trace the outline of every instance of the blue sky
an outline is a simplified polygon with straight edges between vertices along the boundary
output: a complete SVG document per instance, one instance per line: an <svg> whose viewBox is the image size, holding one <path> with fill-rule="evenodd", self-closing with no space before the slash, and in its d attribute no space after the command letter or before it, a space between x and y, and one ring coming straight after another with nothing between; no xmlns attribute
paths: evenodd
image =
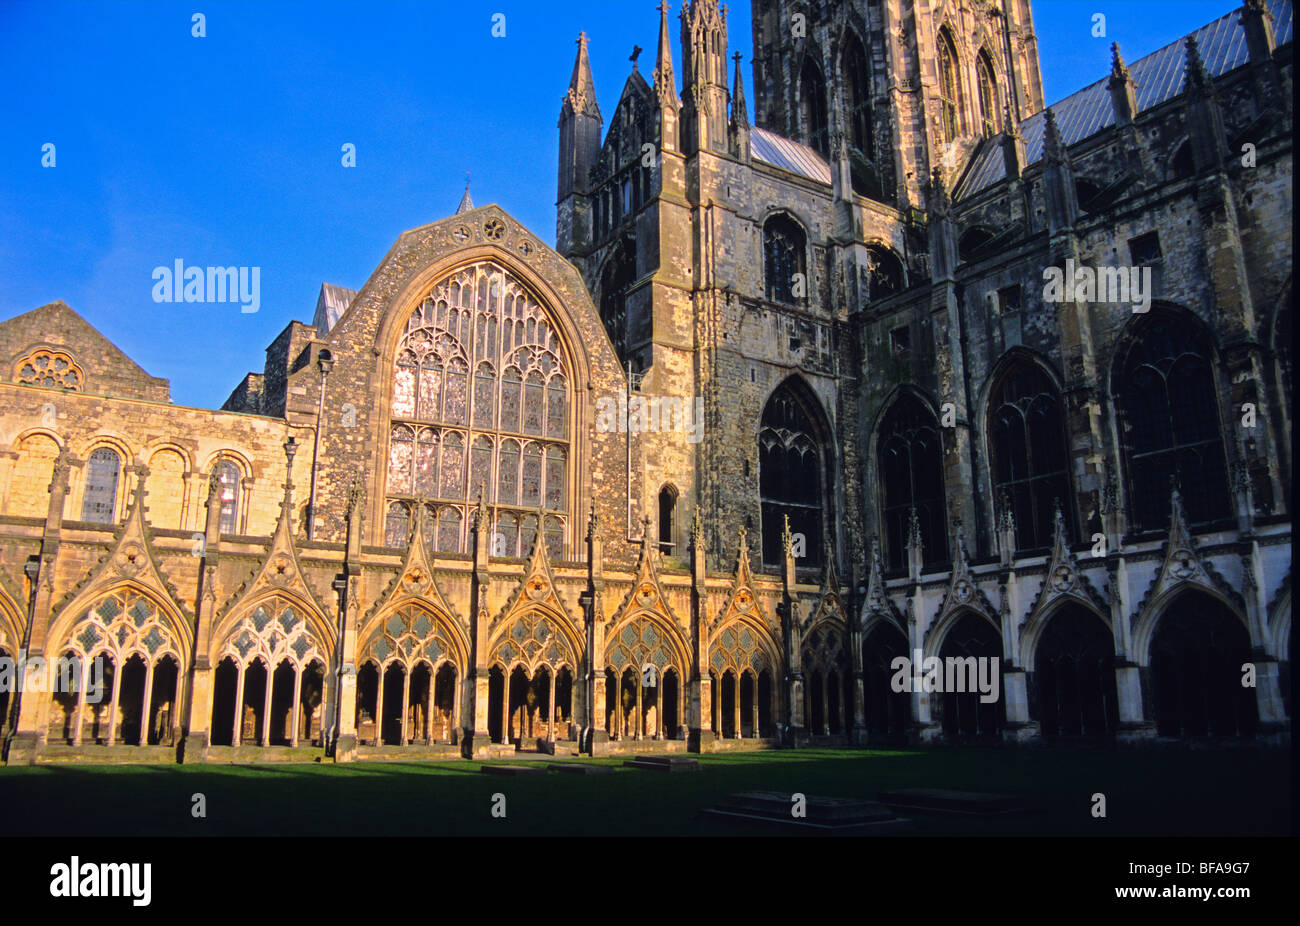
<svg viewBox="0 0 1300 926"><path fill-rule="evenodd" d="M175 403L217 408L248 370L262 371L265 347L292 318L310 322L321 281L359 289L401 231L447 216L458 203L469 170L476 204L498 203L547 241L553 243L558 110L571 71L577 32L586 30L601 110L609 119L629 70L632 45L642 46L641 71L652 71L658 19L655 0L359 2L225 2L0 0L0 284L0 319L62 298L153 375L170 378ZM1034 12L1047 99L1050 103L1106 75L1110 42L1118 40L1130 62L1241 5L1235 0L1038 0ZM152 270L179 260L195 265L260 266L261 308L247 315L235 304L154 303ZM728 18L731 49L752 56L748 2L733 0ZM191 15L206 15L206 37L192 37ZM1107 37L1094 39L1092 16L1105 13ZM356 167L341 166L343 144L356 145ZM55 167L41 167L42 145L55 144ZM504 14L505 37L491 35L496 13ZM674 39L674 56L680 80L681 51ZM670 15L675 38L678 2Z"/></svg>

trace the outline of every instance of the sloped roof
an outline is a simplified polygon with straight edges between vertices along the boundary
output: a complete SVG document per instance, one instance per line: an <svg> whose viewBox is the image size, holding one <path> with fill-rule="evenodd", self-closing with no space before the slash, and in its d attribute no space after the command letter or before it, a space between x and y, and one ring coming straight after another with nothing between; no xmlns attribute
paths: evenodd
<svg viewBox="0 0 1300 926"><path fill-rule="evenodd" d="M334 325L343 314L357 294L356 291L332 284L323 283L320 292L312 325L317 329L318 335L323 337Z"/></svg>
<svg viewBox="0 0 1300 926"><path fill-rule="evenodd" d="M1138 113L1153 108L1181 94L1185 83L1186 36L1128 65L1130 73L1136 84L1135 93ZM1051 106L1064 143L1073 145L1114 124L1114 112L1108 85L1108 75ZM1245 35L1240 23L1240 10L1235 10L1189 34L1195 38L1208 73L1213 77L1219 77L1247 63L1248 57ZM975 161L955 194L958 199L971 196L1005 178L1005 167L1000 144L985 141L979 149ZM1045 110L1030 116L1020 124L1025 143L1026 165L1042 160L1045 123ZM1273 19L1275 46L1291 43L1293 28L1292 0L1267 0Z"/></svg>
<svg viewBox="0 0 1300 926"><path fill-rule="evenodd" d="M809 146L793 141L768 130L751 125L751 152L755 159L815 181L829 185L832 181L831 169L827 161Z"/></svg>

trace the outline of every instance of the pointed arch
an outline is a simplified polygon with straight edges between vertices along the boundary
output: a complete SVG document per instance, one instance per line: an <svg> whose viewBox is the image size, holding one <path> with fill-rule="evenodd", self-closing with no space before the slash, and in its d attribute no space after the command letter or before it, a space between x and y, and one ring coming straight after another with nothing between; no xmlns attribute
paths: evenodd
<svg viewBox="0 0 1300 926"><path fill-rule="evenodd" d="M916 511L925 564L940 564L948 561L948 552L942 439L934 403L922 392L909 388L899 388L885 404L873 432L877 487L884 560L887 568L894 570L905 568L907 560L906 548L912 509Z"/></svg>
<svg viewBox="0 0 1300 926"><path fill-rule="evenodd" d="M939 107L940 123L944 141L951 144L962 134L962 99L960 83L960 62L949 26L945 23L936 34L937 102Z"/></svg>
<svg viewBox="0 0 1300 926"><path fill-rule="evenodd" d="M1194 314L1178 307L1160 303L1128 323L1118 339L1111 372L1110 391L1115 407L1115 426L1122 460L1130 528L1136 531L1163 530L1169 523L1170 479L1197 491L1184 493L1188 523L1196 527L1226 519L1231 513L1216 347L1210 331Z"/></svg>
<svg viewBox="0 0 1300 926"><path fill-rule="evenodd" d="M484 483L489 504L520 507L514 515L524 517L544 504L562 539L570 513L566 503L575 495L568 435L578 433L565 418L581 403L568 400L575 381L573 364L553 312L504 261L482 260L464 264L432 281L409 312L394 344L394 371L389 390L390 425L382 433L387 445L384 533L387 546L401 545L407 540L400 521L420 497L437 500L439 525L434 537L440 551L461 552L461 529L478 488L471 476ZM513 451L522 444L522 470ZM491 414L486 414L475 404L486 401Z"/></svg>
<svg viewBox="0 0 1300 926"><path fill-rule="evenodd" d="M87 595L79 596L61 609L49 628L46 640L54 642L46 650L61 653L70 648L87 657L103 651L114 653L115 666L135 652L150 664L167 652L174 653L182 666L190 665L193 652L192 631L182 612L169 597L139 582L127 579L109 583Z"/></svg>
<svg viewBox="0 0 1300 926"><path fill-rule="evenodd" d="M600 284L598 301L600 316L615 352L622 364L626 367L631 343L627 305L628 290L637 279L637 251L635 241L630 235L623 235L609 252L599 275Z"/></svg>
<svg viewBox="0 0 1300 926"><path fill-rule="evenodd" d="M763 222L763 248L765 296L768 301L797 305L804 304L808 297L810 283L808 274L807 237L803 224L786 211L772 213Z"/></svg>
<svg viewBox="0 0 1300 926"><path fill-rule="evenodd" d="M445 662L450 662L460 678L468 671L470 643L461 625L451 616L431 602L408 598L390 604L368 620L358 633L357 664L372 660L382 669L396 660L409 672L422 662L427 662L435 674Z"/></svg>
<svg viewBox="0 0 1300 926"><path fill-rule="evenodd" d="M298 667L305 667L313 658L321 660L328 667L334 666L337 641L333 623L320 613L315 603L293 589L266 588L251 596L220 618L211 635L210 664L215 666L226 656L233 658L241 671L259 657L268 665L268 672L273 672L282 660L288 658Z"/></svg>
<svg viewBox="0 0 1300 926"><path fill-rule="evenodd" d="M826 85L820 64L811 54L805 54L799 73L800 128L805 142L824 158L829 159L830 155Z"/></svg>
<svg viewBox="0 0 1300 926"><path fill-rule="evenodd" d="M801 376L793 375L779 384L766 401L759 423L758 442L760 512L763 562L771 566L783 562L782 536L785 520L789 516L791 533L803 535L804 556L799 566L820 567L828 554L823 550L827 515L833 516L834 480L832 432L822 404L807 382Z"/></svg>
<svg viewBox="0 0 1300 926"><path fill-rule="evenodd" d="M1054 509L1059 501L1071 536L1076 516L1069 471L1070 463L1066 418L1058 381L1049 365L1040 356L1025 348L1013 348L997 362L987 384L985 435L995 510L1008 506L1015 521L1017 550L1042 549L1052 543Z"/></svg>
<svg viewBox="0 0 1300 926"><path fill-rule="evenodd" d="M847 137L849 144L858 150L867 160L874 160L874 144L870 60L865 47L856 30L846 26L840 41L840 68L844 110L847 118Z"/></svg>
<svg viewBox="0 0 1300 926"><path fill-rule="evenodd" d="M989 52L987 47L981 47L976 56L976 87L979 105L982 131L985 137L991 137L1000 131L1000 108L998 98L998 89L997 73L993 57Z"/></svg>

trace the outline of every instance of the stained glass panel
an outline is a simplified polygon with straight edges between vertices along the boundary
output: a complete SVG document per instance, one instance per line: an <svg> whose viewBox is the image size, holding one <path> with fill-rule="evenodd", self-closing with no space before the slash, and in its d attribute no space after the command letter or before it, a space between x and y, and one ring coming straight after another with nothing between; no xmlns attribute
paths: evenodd
<svg viewBox="0 0 1300 926"><path fill-rule="evenodd" d="M425 357L421 365L419 373L419 396L417 417L423 420L438 420L438 408L439 404L442 372L442 365L440 359L432 354Z"/></svg>
<svg viewBox="0 0 1300 926"><path fill-rule="evenodd" d="M436 493L437 477L437 447L435 431L425 428L420 431L416 447L415 470L415 490L417 494L431 496Z"/></svg>
<svg viewBox="0 0 1300 926"><path fill-rule="evenodd" d="M465 497L464 480L464 449L462 436L456 432L448 432L444 434L440 462L440 497L452 499L460 499Z"/></svg>
<svg viewBox="0 0 1300 926"><path fill-rule="evenodd" d="M523 455L522 486L522 495L521 504L526 507L535 507L541 503L542 449L535 443L530 443L525 447Z"/></svg>
<svg viewBox="0 0 1300 926"><path fill-rule="evenodd" d="M464 361L456 358L448 365L445 400L442 421L462 425L467 423L467 390L468 374Z"/></svg>
<svg viewBox="0 0 1300 926"><path fill-rule="evenodd" d="M389 486L394 492L411 492L412 479L411 470L413 451L413 435L410 428L396 425L393 429L390 445L389 472Z"/></svg>
<svg viewBox="0 0 1300 926"><path fill-rule="evenodd" d="M521 377L519 371L513 368L508 368L502 378L501 413L501 430L510 432L519 433Z"/></svg>
<svg viewBox="0 0 1300 926"><path fill-rule="evenodd" d="M497 501L502 504L512 505L517 504L518 492L519 447L516 441L507 440L502 443L498 476L498 492Z"/></svg>
<svg viewBox="0 0 1300 926"><path fill-rule="evenodd" d="M539 371L535 370L528 374L525 387L524 400L523 431L528 434L537 435L542 435L542 427L544 403L544 392L542 376Z"/></svg>
<svg viewBox="0 0 1300 926"><path fill-rule="evenodd" d="M564 499L565 467L565 453L560 447L549 447L546 452L546 508L557 511L563 507Z"/></svg>

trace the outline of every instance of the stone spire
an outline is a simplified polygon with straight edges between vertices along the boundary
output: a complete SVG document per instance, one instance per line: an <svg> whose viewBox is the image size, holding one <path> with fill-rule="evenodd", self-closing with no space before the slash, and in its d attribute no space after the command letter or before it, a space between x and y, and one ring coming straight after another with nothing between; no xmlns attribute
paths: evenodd
<svg viewBox="0 0 1300 926"><path fill-rule="evenodd" d="M733 155L744 162L750 160L750 128L747 109L747 105L741 67L742 56L738 51L733 57L735 62L734 85L731 103L731 112L729 128L730 143Z"/></svg>
<svg viewBox="0 0 1300 926"><path fill-rule="evenodd" d="M1067 146L1058 127L1054 112L1049 108L1045 114L1044 147L1044 183L1048 209L1048 230L1051 235L1072 231L1078 215L1077 194L1075 189Z"/></svg>
<svg viewBox="0 0 1300 926"><path fill-rule="evenodd" d="M1185 101L1193 159L1197 171L1221 167L1227 155L1226 134L1220 105L1214 82L1205 65L1194 37L1188 36L1185 43L1185 64L1186 80Z"/></svg>
<svg viewBox="0 0 1300 926"><path fill-rule="evenodd" d="M577 40L578 50L568 90L562 105L562 114L580 114L602 119L597 102L587 49L588 40L585 32L581 32Z"/></svg>
<svg viewBox="0 0 1300 926"><path fill-rule="evenodd" d="M469 177L467 172L465 190L455 214L462 214L475 209L470 193L469 184Z"/></svg>
<svg viewBox="0 0 1300 926"><path fill-rule="evenodd" d="M1131 123L1137 112L1137 105L1135 93L1136 85L1121 55L1119 43L1112 43L1112 70L1108 82L1117 126Z"/></svg>
<svg viewBox="0 0 1300 926"><path fill-rule="evenodd" d="M653 74L655 91L660 106L676 108L678 104L667 14L670 5L665 0L661 0L658 8L660 15L659 37L656 62Z"/></svg>

